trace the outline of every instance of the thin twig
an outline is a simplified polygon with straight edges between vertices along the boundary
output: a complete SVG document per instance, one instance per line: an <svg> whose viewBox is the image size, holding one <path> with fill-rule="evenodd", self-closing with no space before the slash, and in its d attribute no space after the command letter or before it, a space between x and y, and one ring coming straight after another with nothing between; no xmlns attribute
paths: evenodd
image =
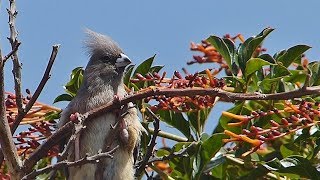
<svg viewBox="0 0 320 180"><path fill-rule="evenodd" d="M86 156L78 160L73 162L63 161L57 163L46 167L44 168L32 171L31 173L27 175L22 178L24 180L33 179L37 176L44 173L47 173L53 170L57 170L63 168L63 167L67 167L80 166L89 163L98 163L101 159L108 158L113 158L113 155L115 151L120 147L118 146L107 152L101 152L91 156Z"/></svg>
<svg viewBox="0 0 320 180"><path fill-rule="evenodd" d="M3 57L3 61L6 62L13 54L17 52L19 47L21 44L21 42L17 42L15 46L11 51L12 52L10 52L5 56Z"/></svg>
<svg viewBox="0 0 320 180"><path fill-rule="evenodd" d="M32 107L41 93L46 83L50 77L50 72L52 68L54 62L56 58L60 45L53 45L53 47L48 64L47 65L45 72L35 92L29 101L26 105L23 111L19 113L18 114L15 119L15 120L11 129L13 135L20 123L24 117L29 111Z"/></svg>
<svg viewBox="0 0 320 180"><path fill-rule="evenodd" d="M1 87L4 86L4 78L3 76L5 75L2 73L4 70L4 62L2 58L2 54L1 45L0 47L0 72L1 70L0 75L0 87L1 85L0 94L1 98L0 99L0 103L3 104L5 100L4 97L4 88ZM0 106L0 121L2 121L2 119L6 118L5 115L5 106ZM0 166L2 165L4 158L4 153L3 155L2 150L0 147ZM3 82L2 80L3 79Z"/></svg>
<svg viewBox="0 0 320 180"><path fill-rule="evenodd" d="M148 163L148 162L150 158L153 154L154 148L156 144L156 139L160 130L160 121L159 117L158 117L147 107L146 109L150 114L154 120L153 125L154 123L154 132L149 144L147 147L147 151L144 158L141 162L137 163L139 164L136 170L135 176L137 177L141 176L140 175L143 171Z"/></svg>
<svg viewBox="0 0 320 180"><path fill-rule="evenodd" d="M159 138L160 137L161 137L175 141L180 142L188 142L188 139L184 137L179 136L171 133L166 132L162 130L158 133ZM152 128L148 127L148 131L153 134L154 132L154 128Z"/></svg>
<svg viewBox="0 0 320 180"><path fill-rule="evenodd" d="M69 149L72 147L70 146L74 146L75 149L78 148L80 148L75 146L79 146L79 141L77 144L76 142L77 138L79 138L81 131L86 128L84 128L83 121L82 122L83 117L79 116L78 117L78 122L74 124L74 129L73 127L72 133L61 153L60 152L57 158L57 163L61 162L62 161L66 160L66 159L68 155ZM48 179L53 179L57 171L57 169L53 169L50 173L50 178ZM78 152L75 152L75 157L75 161L79 159L77 157L76 159L77 153ZM60 146L64 147L64 144L60 144ZM73 150L75 151L77 150ZM79 155L79 152L78 153Z"/></svg>
<svg viewBox="0 0 320 180"><path fill-rule="evenodd" d="M173 158L180 157L187 157L187 155L186 154L189 149L189 147L194 146L196 143L197 142L193 142L191 143L186 147L185 147L178 151L165 156L159 157L156 156L152 158L148 161L148 164L158 161L162 161L169 160Z"/></svg>

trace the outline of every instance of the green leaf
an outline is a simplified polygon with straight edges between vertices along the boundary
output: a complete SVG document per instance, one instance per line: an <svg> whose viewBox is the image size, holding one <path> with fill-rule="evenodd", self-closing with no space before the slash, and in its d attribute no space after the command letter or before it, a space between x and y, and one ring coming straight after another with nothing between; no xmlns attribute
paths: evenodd
<svg viewBox="0 0 320 180"><path fill-rule="evenodd" d="M75 96L81 84L82 84L83 76L84 71L82 67L79 67L75 68L72 72L70 77L70 81L65 85L65 88L66 92L73 96Z"/></svg>
<svg viewBox="0 0 320 180"><path fill-rule="evenodd" d="M216 156L218 157L213 157L210 161L205 168L203 172L206 173L210 172L211 170L220 165L226 162L226 158L225 156L221 154L222 155Z"/></svg>
<svg viewBox="0 0 320 180"><path fill-rule="evenodd" d="M258 58L252 58L248 60L246 64L246 67L245 74L247 78L248 76L262 68L263 66L268 65L275 65L271 63L262 59Z"/></svg>
<svg viewBox="0 0 320 180"><path fill-rule="evenodd" d="M271 55L267 54L261 54L258 58L262 59L269 62L273 64L276 64L276 61Z"/></svg>
<svg viewBox="0 0 320 180"><path fill-rule="evenodd" d="M134 74L139 73L143 75L147 74L150 70L151 66L156 55L153 56L144 61L139 65L137 66L136 70L135 70L133 75L136 75Z"/></svg>
<svg viewBox="0 0 320 180"><path fill-rule="evenodd" d="M124 76L123 81L125 85L129 86L130 79L132 75L133 70L135 66L136 65L129 65L126 69L125 75Z"/></svg>
<svg viewBox="0 0 320 180"><path fill-rule="evenodd" d="M205 109L204 109L192 112L187 112L186 114L188 117L188 119L193 129L196 134L201 134L203 130L203 128L207 120L208 120L209 114L210 113L212 108L207 108Z"/></svg>
<svg viewBox="0 0 320 180"><path fill-rule="evenodd" d="M151 68L153 61L155 57L155 55L151 57L144 61L139 65L138 65L133 74L134 77L137 73L139 73L144 76L145 75L149 72L151 72ZM149 86L148 85L148 83L146 82L137 82L139 83L134 83L134 85L139 89L135 89L138 90L141 88ZM133 83L130 84L133 86Z"/></svg>
<svg viewBox="0 0 320 180"><path fill-rule="evenodd" d="M284 77L284 81L293 83L300 82L304 82L306 78L306 74L305 71L301 70L289 70L291 74L290 76Z"/></svg>
<svg viewBox="0 0 320 180"><path fill-rule="evenodd" d="M252 56L256 49L263 41L268 35L268 34L274 30L275 29L269 28L267 28L257 35L257 36L249 38L242 44L239 46L238 51L238 58L239 66L242 72L244 73L246 68L246 63Z"/></svg>
<svg viewBox="0 0 320 180"><path fill-rule="evenodd" d="M158 113L160 116L162 121L172 126L177 129L182 133L188 138L189 138L193 139L191 135L189 124L189 122L183 117L182 113L178 113L173 111L165 110L159 110Z"/></svg>
<svg viewBox="0 0 320 180"><path fill-rule="evenodd" d="M157 66L153 66L150 68L150 72L154 73L153 72L159 73L158 72L165 66L160 65L155 65Z"/></svg>
<svg viewBox="0 0 320 180"><path fill-rule="evenodd" d="M224 40L219 37L212 35L214 36L210 36L207 40L210 44L214 46L214 47L221 55L227 63L228 66L231 70L232 66L232 61L230 51L228 47L228 46L229 45L230 47L230 42L228 42L228 44L228 45L227 45Z"/></svg>
<svg viewBox="0 0 320 180"><path fill-rule="evenodd" d="M55 98L53 103L59 102L62 101L71 101L72 100L74 96L73 96L69 94L63 94L59 95L59 96Z"/></svg>
<svg viewBox="0 0 320 180"><path fill-rule="evenodd" d="M240 180L244 180L259 179L263 179L269 171L268 169L260 164L258 164L256 168L253 168L253 169L249 171L249 173L243 176L240 176L242 177L238 179Z"/></svg>
<svg viewBox="0 0 320 180"><path fill-rule="evenodd" d="M278 84L281 80L282 79L286 77L290 77L291 73L287 68L282 65L278 64L279 65L273 66L272 70L273 72L271 77L271 79L269 74L268 77L268 78L263 79L261 83L260 84L261 90L262 88L263 93L271 93L271 90L278 87Z"/></svg>
<svg viewBox="0 0 320 180"><path fill-rule="evenodd" d="M184 142L182 143L178 143L174 145L171 151L171 153L178 152L186 148L186 149L188 156L189 157L178 157L170 159L169 164L172 169L174 169L174 171L170 174L171 176L176 178L177 179L191 179L192 174L192 170L189 168L192 167L193 157L194 153L198 151L199 147L199 146L195 144L191 144L191 142Z"/></svg>
<svg viewBox="0 0 320 180"><path fill-rule="evenodd" d="M280 151L282 156L285 158L294 154L295 153L291 148L290 149L288 144L284 144L280 146Z"/></svg>
<svg viewBox="0 0 320 180"><path fill-rule="evenodd" d="M62 112L55 112L54 111L46 113L44 117L45 117L45 120L49 120L47 121L58 119L60 118L60 113Z"/></svg>
<svg viewBox="0 0 320 180"><path fill-rule="evenodd" d="M287 50L280 52L275 59L283 64L283 66L288 67L298 58L301 58L301 55L309 49L312 47L305 45L297 45L292 47Z"/></svg>
<svg viewBox="0 0 320 180"><path fill-rule="evenodd" d="M320 85L320 63L318 62L311 62L310 64L309 62L308 69L309 69L311 73L311 77L310 84L311 86L315 86Z"/></svg>
<svg viewBox="0 0 320 180"><path fill-rule="evenodd" d="M222 139L229 138L223 133L216 133L218 134L214 134L209 138L203 142L202 143L200 147L200 154L201 162L199 168L197 173L196 171L196 178L194 179L198 179L201 175L203 171L206 166L215 155L220 149L224 143L223 144Z"/></svg>
<svg viewBox="0 0 320 180"><path fill-rule="evenodd" d="M297 174L305 178L314 179L319 179L320 175L320 173L316 168L312 166L311 162L307 159L300 156L294 155L295 156L290 156L279 161L278 159L274 159L273 161L267 163L267 165L273 168L277 169L277 172L282 173L288 173Z"/></svg>
<svg viewBox="0 0 320 180"><path fill-rule="evenodd" d="M280 64L279 64L273 68L273 70L274 72L272 77L270 78L283 78L287 76L291 75L291 72L284 66Z"/></svg>

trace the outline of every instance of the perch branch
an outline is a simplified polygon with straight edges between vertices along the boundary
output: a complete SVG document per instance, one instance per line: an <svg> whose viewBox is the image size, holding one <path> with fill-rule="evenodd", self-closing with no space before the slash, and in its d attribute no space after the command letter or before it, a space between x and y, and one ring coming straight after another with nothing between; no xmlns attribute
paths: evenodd
<svg viewBox="0 0 320 180"><path fill-rule="evenodd" d="M57 163L46 167L44 168L32 171L31 173L27 175L22 178L24 180L35 179L35 177L41 174L50 172L51 171L60 169L64 167L80 166L89 163L98 163L99 161L100 160L106 158L113 158L113 153L117 150L119 146L117 146L111 150L107 152L102 153L98 153L92 156L85 156L85 157L73 162L63 161Z"/></svg>
<svg viewBox="0 0 320 180"><path fill-rule="evenodd" d="M307 95L320 95L320 86L315 86L313 87L307 87L304 89L299 89L292 91L273 94L252 94L236 93L228 92L224 90L216 88L211 88L203 89L199 88L179 89L159 89L155 90L151 89L128 96L116 103L112 102L106 104L98 108L92 110L84 114L86 118L85 120L91 119L111 110L118 108L123 104L125 104L148 97L159 95L166 95L167 97L180 96L208 95L221 97L230 100L228 101L243 100L282 100L291 99ZM68 134L69 130L74 127L74 123L70 121L63 126L58 131L48 138L49 139L36 149L36 151L25 161L28 161L27 165L29 170L35 165L35 163L45 155L46 155L47 151L55 145L64 137Z"/></svg>
<svg viewBox="0 0 320 180"><path fill-rule="evenodd" d="M87 118L90 119L94 117L98 116L113 109L119 108L119 105L127 104L127 103L136 101L148 97L164 95L167 97L183 96L187 96L192 97L196 95L204 95L217 96L231 102L238 100L284 100L291 99L308 95L320 95L320 86L315 86L313 87L307 87L304 89L299 89L291 91L272 94L261 94L253 93L249 94L245 93L235 93L226 91L222 89L216 88L197 88L175 89L149 89L126 97L121 99L119 103L115 103L111 102L85 113Z"/></svg>

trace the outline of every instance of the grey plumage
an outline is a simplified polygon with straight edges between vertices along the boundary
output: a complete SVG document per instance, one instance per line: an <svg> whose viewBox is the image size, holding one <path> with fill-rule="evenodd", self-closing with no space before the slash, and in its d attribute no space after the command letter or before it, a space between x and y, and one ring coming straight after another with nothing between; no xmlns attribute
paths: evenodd
<svg viewBox="0 0 320 180"><path fill-rule="evenodd" d="M123 83L123 75L125 66L129 63L127 56L125 56L120 48L110 37L87 30L88 37L85 43L90 59L84 72L83 82L75 97L62 113L59 124L61 126L68 122L70 115L75 112L84 113L100 106L114 100L115 95L122 97L126 95ZM127 113L123 119L127 128L128 134L128 142L124 143L118 138L114 140L111 148L120 145L120 147L115 153L113 159L106 159L100 162L98 169L96 164L87 164L80 167L69 168L69 179L133 179L134 174L133 169L133 148L138 142L142 131L144 130L139 121L136 108L129 108ZM94 155L100 150L104 150L108 134L110 131L110 125L114 124L118 118L114 112L109 112L85 123L86 129L82 131L80 138L79 151L80 158L86 155ZM68 160L71 161L75 160L75 151L74 147L69 150ZM132 106L131 102L128 106Z"/></svg>

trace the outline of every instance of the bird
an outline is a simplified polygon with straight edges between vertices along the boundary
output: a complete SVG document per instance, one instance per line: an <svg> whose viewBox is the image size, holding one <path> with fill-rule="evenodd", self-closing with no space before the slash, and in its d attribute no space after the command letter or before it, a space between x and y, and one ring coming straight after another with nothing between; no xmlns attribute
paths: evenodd
<svg viewBox="0 0 320 180"><path fill-rule="evenodd" d="M86 156L94 155L109 148L119 147L114 153L112 158L106 158L99 160L99 163L88 163L80 166L70 167L67 168L68 179L71 180L97 179L128 180L134 179L134 151L139 143L141 134L146 131L140 122L137 110L133 103L129 103L120 111L125 111L119 114L119 111L111 111L98 116L85 122L85 128L80 132L78 145L72 146L68 151L67 161L75 161ZM61 127L69 121L72 114L77 113L82 114L113 101L117 98L125 97L127 94L123 80L125 69L131 62L128 56L124 54L118 44L108 36L86 29L87 39L83 42L89 56L89 60L83 74L83 80L75 96L62 112L58 126ZM119 132L112 131L117 121L120 128Z"/></svg>

